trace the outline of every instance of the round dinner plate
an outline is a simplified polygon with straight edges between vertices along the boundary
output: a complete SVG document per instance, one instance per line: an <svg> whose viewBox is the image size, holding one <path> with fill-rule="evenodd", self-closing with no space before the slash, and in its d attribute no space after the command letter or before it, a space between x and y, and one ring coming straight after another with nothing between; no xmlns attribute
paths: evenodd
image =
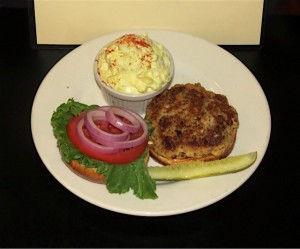
<svg viewBox="0 0 300 249"><path fill-rule="evenodd" d="M271 123L270 112L267 100L261 86L251 72L236 58L220 47L200 38L183 33L160 30L129 30L123 32L111 33L92 40L78 47L65 56L51 69L42 82L36 94L32 107L31 126L33 138L38 154L49 171L64 187L79 197L88 202L105 209L120 213L141 216L166 216L184 213L200 209L216 202L229 195L243 184L256 170L265 154L269 141L271 130ZM256 151L258 155L256 162L250 167L240 172L224 175L191 180L157 184L157 192L158 198L154 200L140 200L131 192L124 194L109 194L105 186L87 181L73 173L62 161L51 126L50 120L53 113L59 105L65 102L70 98L86 104L107 105L93 76L93 65L95 56L102 46L124 34L130 33L148 33L151 38L163 44L172 54L175 64L175 72L172 84L181 83L194 83L199 82L207 89L227 96L229 103L235 107L239 115L240 124L235 145L231 155L236 155ZM158 163L150 159L149 165L158 165Z"/></svg>

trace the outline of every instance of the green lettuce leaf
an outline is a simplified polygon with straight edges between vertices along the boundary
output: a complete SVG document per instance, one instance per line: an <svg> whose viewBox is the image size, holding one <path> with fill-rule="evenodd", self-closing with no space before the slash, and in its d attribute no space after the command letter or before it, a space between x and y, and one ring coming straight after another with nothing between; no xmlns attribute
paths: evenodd
<svg viewBox="0 0 300 249"><path fill-rule="evenodd" d="M51 120L51 124L53 128L53 133L57 140L57 145L60 151L62 160L66 163L70 163L72 160L76 160L87 167L91 167L95 168L99 174L104 174L106 179L106 187L109 192L121 194L126 193L131 190L139 199L155 199L157 198L155 181L150 177L145 164L146 151L136 160L128 164L116 165L107 163L89 158L80 152L70 141L67 135L66 128L69 121L72 117L78 115L84 111L95 109L99 106L95 105L87 105L73 100L75 99L70 99L65 103L61 104L53 113Z"/></svg>

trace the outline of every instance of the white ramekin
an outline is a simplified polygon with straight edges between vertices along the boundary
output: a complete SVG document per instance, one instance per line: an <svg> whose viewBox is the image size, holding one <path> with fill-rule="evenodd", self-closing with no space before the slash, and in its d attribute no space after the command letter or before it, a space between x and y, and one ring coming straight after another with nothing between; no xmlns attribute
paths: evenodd
<svg viewBox="0 0 300 249"><path fill-rule="evenodd" d="M157 91L150 92L138 94L129 94L121 93L113 89L101 80L101 77L98 72L97 67L98 61L98 57L100 52L96 55L94 63L94 76L97 83L101 90L105 100L109 105L119 106L127 108L136 112L141 115L145 114L146 108L148 104L153 98L161 93L168 88L171 84L173 79L174 73L175 68L173 59L169 51L166 49L171 61L171 78L169 82L164 83L161 89Z"/></svg>

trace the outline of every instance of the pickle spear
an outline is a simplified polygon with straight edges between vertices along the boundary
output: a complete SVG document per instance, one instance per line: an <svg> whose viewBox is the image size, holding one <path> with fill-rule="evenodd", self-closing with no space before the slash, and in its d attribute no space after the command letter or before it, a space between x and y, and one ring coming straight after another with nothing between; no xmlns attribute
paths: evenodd
<svg viewBox="0 0 300 249"><path fill-rule="evenodd" d="M243 170L252 165L255 161L257 157L257 152L250 152L250 153L233 156L218 160L204 162L202 161L195 161L185 162L164 166L148 166L148 172L152 179L157 180L185 180L206 177L216 175L227 174L237 172Z"/></svg>

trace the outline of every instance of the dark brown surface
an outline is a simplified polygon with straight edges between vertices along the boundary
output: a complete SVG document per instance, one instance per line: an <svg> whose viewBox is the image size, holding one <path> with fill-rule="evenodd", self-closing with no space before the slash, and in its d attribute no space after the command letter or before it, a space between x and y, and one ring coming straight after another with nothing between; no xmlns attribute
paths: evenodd
<svg viewBox="0 0 300 249"><path fill-rule="evenodd" d="M197 158L200 160L214 160L226 157L230 152L236 138L237 129L239 124L238 115L234 107L231 107L226 96L209 91L203 87L200 83L194 83L180 82L185 84L177 84L172 87L153 99L148 105L145 118L150 121L154 129L149 138L153 143L154 147L150 147L153 152L170 160L175 159L184 159Z"/></svg>
<svg viewBox="0 0 300 249"><path fill-rule="evenodd" d="M0 98L2 110L1 127L2 133L1 137L0 210L0 247L7 247L300 247L299 191L300 187L299 146L300 128L300 79L299 74L300 64L299 35L300 19L299 15L266 15L262 47L227 46L223 47L246 65L259 81L268 99L272 117L272 132L269 147L261 164L248 181L232 194L216 203L200 210L176 216L155 218L137 217L119 214L102 209L84 201L63 187L48 171L38 156L32 140L30 122L31 108L35 94L41 82L50 69L72 49L55 48L30 49L26 9L0 9L0 78Z"/></svg>

